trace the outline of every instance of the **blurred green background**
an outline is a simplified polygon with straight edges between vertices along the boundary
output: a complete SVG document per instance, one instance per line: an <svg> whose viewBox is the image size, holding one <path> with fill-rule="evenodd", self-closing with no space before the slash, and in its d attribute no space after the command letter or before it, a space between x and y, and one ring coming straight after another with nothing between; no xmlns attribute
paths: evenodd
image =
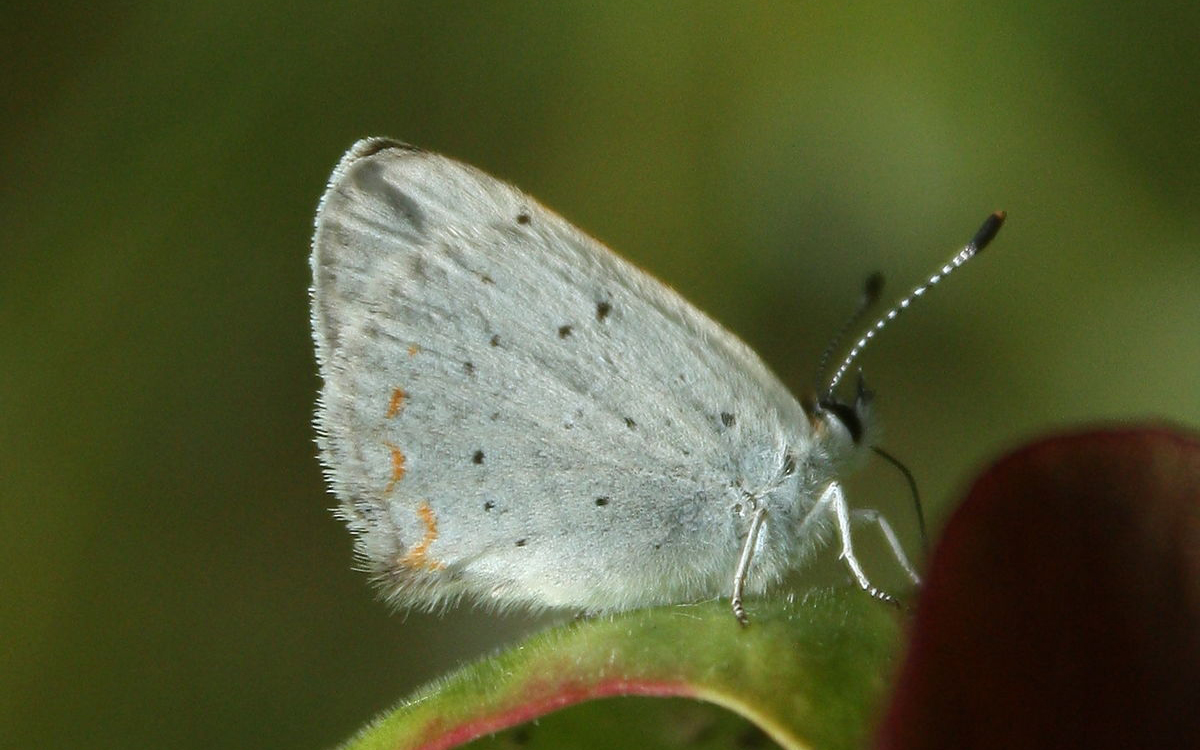
<svg viewBox="0 0 1200 750"><path fill-rule="evenodd" d="M387 134L454 156L513 182L667 282L752 344L795 390L809 385L817 355L854 301L866 272L884 270L893 297L944 261L991 209L1007 208L1010 220L991 250L883 336L862 364L878 395L885 443L916 472L936 522L984 462L1040 431L1081 423L1153 417L1200 425L1200 51L1200 5L1190 1L1113 4L1000 1L984 5L862 2L356 3L284 2L25 4L2 11L3 81L0 324L0 747L329 747L423 681L534 626L530 620L457 610L447 617L390 614L351 566L349 534L330 516L309 425L317 382L307 323L308 246L314 205L337 158L358 136ZM873 468L851 485L853 502L885 508L915 544L903 483L893 473Z"/></svg>

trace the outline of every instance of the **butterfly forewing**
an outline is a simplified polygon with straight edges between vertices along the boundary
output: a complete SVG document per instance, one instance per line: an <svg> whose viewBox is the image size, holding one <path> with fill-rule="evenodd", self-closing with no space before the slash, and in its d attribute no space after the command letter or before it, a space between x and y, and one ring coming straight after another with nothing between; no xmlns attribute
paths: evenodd
<svg viewBox="0 0 1200 750"><path fill-rule="evenodd" d="M746 528L739 504L746 493L776 479L789 454L805 456L812 439L803 410L750 349L671 291L514 188L459 162L391 142L371 139L357 144L336 169L318 212L313 251L313 326L324 383L317 418L322 459L344 515L357 535L359 556L401 605L435 604L465 594L494 604L609 609L724 593Z"/></svg>

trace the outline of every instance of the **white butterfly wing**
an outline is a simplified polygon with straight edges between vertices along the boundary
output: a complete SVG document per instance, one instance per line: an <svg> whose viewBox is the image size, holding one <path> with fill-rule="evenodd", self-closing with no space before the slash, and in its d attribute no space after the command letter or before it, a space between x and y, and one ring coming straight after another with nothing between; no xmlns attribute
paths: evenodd
<svg viewBox="0 0 1200 750"><path fill-rule="evenodd" d="M668 289L514 188L461 163L390 141L369 138L356 144L337 167L318 211L313 249L313 327L324 384L316 417L322 458L342 515L356 534L358 555L397 604L430 606L467 594L494 604L612 609L719 594L728 589L745 529L742 498L780 480L783 464L810 455L811 434L802 408L749 348ZM769 571L789 563L767 551L754 562Z"/></svg>

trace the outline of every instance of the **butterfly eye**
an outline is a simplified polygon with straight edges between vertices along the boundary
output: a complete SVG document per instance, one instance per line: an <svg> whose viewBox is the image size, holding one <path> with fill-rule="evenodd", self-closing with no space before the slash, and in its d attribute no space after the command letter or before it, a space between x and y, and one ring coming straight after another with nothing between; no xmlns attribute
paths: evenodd
<svg viewBox="0 0 1200 750"><path fill-rule="evenodd" d="M849 434L852 440L856 445L860 443L864 432L864 428L860 410L854 406L837 401L829 400L823 400L818 403L818 408L830 417L840 423Z"/></svg>

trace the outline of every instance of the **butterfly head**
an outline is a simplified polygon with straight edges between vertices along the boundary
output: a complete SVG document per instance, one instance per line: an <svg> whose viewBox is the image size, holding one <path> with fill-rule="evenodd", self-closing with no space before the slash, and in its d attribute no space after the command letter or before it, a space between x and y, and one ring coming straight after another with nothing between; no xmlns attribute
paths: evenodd
<svg viewBox="0 0 1200 750"><path fill-rule="evenodd" d="M814 426L834 460L850 458L864 448L873 445L873 407L874 393L867 389L860 371L852 401L840 399L832 391L828 392L817 401L811 412Z"/></svg>

